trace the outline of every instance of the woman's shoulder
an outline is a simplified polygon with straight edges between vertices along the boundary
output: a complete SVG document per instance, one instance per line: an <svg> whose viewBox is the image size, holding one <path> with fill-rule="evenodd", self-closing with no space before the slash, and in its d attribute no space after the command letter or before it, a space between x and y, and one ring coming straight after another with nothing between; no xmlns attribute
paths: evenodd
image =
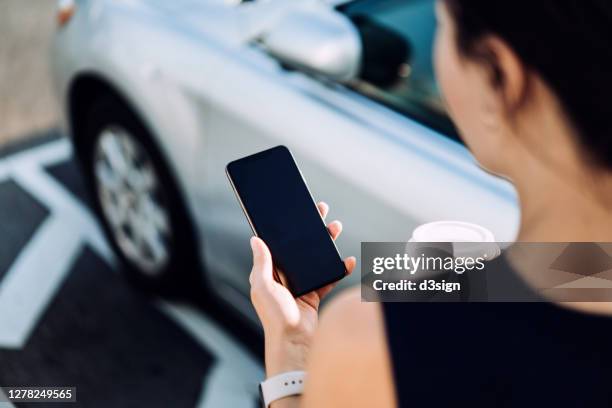
<svg viewBox="0 0 612 408"><path fill-rule="evenodd" d="M376 302L370 302L362 301L361 296L360 287L346 289L342 292L329 302L329 303L323 310L321 321L321 330L325 329L325 326L329 326L336 327L338 334L346 334L355 333L355 331L361 332L365 335L372 334L372 327L383 323L382 316L381 305Z"/></svg>
<svg viewBox="0 0 612 408"><path fill-rule="evenodd" d="M384 320L379 303L362 302L359 288L346 290L331 301L323 311L320 324L310 356L309 379L305 396L305 406L358 406L395 406L395 398L392 371L385 335Z"/></svg>
<svg viewBox="0 0 612 408"><path fill-rule="evenodd" d="M386 357L386 343L383 309L381 303L362 301L360 288L350 288L341 293L329 303L322 313L320 327L320 335L328 341L336 343L347 351L345 355L351 352L361 352L364 359Z"/></svg>

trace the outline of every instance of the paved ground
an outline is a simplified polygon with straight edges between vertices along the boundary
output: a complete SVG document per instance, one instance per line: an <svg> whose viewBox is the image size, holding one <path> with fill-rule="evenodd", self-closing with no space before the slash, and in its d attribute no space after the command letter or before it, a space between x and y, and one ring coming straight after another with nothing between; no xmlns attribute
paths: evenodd
<svg viewBox="0 0 612 408"><path fill-rule="evenodd" d="M263 374L259 358L253 356L235 336L244 333L234 323L230 334L227 327L197 307L148 297L127 285L117 269L114 258L83 198L83 188L71 155L70 146L64 138L52 137L50 141L27 149L0 154L0 370L0 386L77 386L77 407L254 407L257 402L257 384Z"/></svg>
<svg viewBox="0 0 612 408"><path fill-rule="evenodd" d="M58 122L58 110L53 95L48 66L49 42L55 26L55 14L56 0L0 0L0 144L32 135L53 125Z"/></svg>

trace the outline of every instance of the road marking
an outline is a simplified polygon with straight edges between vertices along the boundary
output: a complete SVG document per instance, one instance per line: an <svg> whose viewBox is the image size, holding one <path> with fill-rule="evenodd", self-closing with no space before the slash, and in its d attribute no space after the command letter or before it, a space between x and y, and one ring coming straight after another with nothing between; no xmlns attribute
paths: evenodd
<svg viewBox="0 0 612 408"><path fill-rule="evenodd" d="M116 266L116 261L111 248L108 244L100 227L89 210L60 183L40 167L30 163L20 163L14 166L13 180L39 201L49 208L50 212L49 216L61 219L65 226L69 226L76 232L76 236L88 243L100 256L112 266Z"/></svg>
<svg viewBox="0 0 612 408"><path fill-rule="evenodd" d="M115 264L111 249L106 242L100 229L87 209L59 183L44 171L43 166L50 165L69 160L71 156L70 146L66 140L60 139L0 160L0 178L12 178L16 183L49 209L49 215L38 228L29 242L21 251L0 283L0 325L3 329L0 333L0 346L13 349L23 347L46 308L53 298L82 248L83 243L89 243L97 253L111 265Z"/></svg>
<svg viewBox="0 0 612 408"><path fill-rule="evenodd" d="M38 167L42 167L65 161L70 159L72 154L72 148L68 141L64 138L49 142L34 148L28 149L11 155L4 158L0 159L0 182L16 173L15 166L31 164Z"/></svg>
<svg viewBox="0 0 612 408"><path fill-rule="evenodd" d="M4 390L0 389L0 408L15 408L13 404L9 401L6 395L3 391Z"/></svg>
<svg viewBox="0 0 612 408"><path fill-rule="evenodd" d="M72 230L57 218L52 218L44 221L34 236L20 254L0 283L0 344L4 348L19 349L23 347L37 323L68 273L73 262L81 247L78 232Z"/></svg>
<svg viewBox="0 0 612 408"><path fill-rule="evenodd" d="M192 335L204 348L211 351L218 360L213 367L205 382L204 389L197 407L202 408L213 408L225 406L240 407L251 406L257 396L258 380L265 378L263 369L259 363L235 341L224 333L215 323L192 308L182 305L159 302L158 304L161 309L186 331Z"/></svg>
<svg viewBox="0 0 612 408"><path fill-rule="evenodd" d="M13 263L0 283L0 348L20 348L24 346L46 308L57 292L84 244L88 244L110 265L112 270L117 270L115 257L94 217L88 209L56 180L45 171L43 167L70 160L72 155L71 147L67 139L61 139L0 159L0 182L10 178L49 209L49 214ZM197 407L206 408L225 406L252 406L257 394L257 381L264 377L262 365L212 321L191 307L158 300L153 304L193 337L202 347L212 352L217 360L203 382L203 388ZM14 407L10 402L1 402L0 407Z"/></svg>

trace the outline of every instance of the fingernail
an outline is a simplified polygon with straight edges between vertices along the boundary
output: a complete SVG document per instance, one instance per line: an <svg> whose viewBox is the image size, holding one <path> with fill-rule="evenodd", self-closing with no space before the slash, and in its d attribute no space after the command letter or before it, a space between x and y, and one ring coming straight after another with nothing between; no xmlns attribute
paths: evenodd
<svg viewBox="0 0 612 408"><path fill-rule="evenodd" d="M253 252L254 254L256 250L255 241L256 243L256 237L254 236L250 238L250 245Z"/></svg>

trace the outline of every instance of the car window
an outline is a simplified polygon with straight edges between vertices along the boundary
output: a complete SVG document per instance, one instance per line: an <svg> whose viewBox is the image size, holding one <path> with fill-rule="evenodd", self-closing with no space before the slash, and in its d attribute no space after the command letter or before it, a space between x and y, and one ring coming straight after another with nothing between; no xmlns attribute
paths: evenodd
<svg viewBox="0 0 612 408"><path fill-rule="evenodd" d="M350 85L353 89L427 125L454 139L458 139L457 133L445 110L435 78L432 59L435 30L435 0L358 0L341 6L337 9L349 17L358 27L364 43L364 53L368 48L368 58L363 61L361 78ZM393 80L389 81L388 74L385 69L393 74Z"/></svg>

